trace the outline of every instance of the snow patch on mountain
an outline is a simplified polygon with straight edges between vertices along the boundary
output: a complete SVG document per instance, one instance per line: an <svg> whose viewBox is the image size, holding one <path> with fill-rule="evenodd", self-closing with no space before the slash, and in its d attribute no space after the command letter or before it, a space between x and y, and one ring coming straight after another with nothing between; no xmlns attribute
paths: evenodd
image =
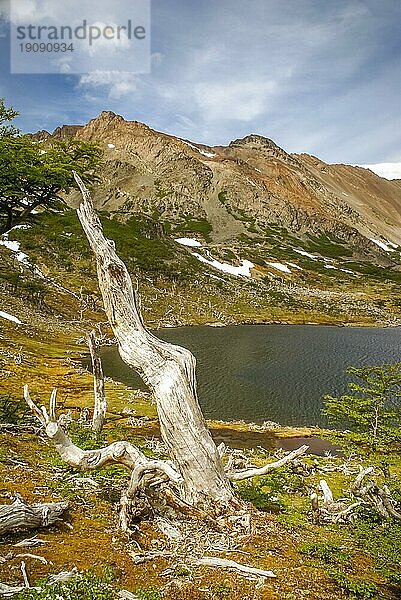
<svg viewBox="0 0 401 600"><path fill-rule="evenodd" d="M300 266L296 264L291 262L287 262L287 266L288 265L291 267L301 271L303 270Z"/></svg>
<svg viewBox="0 0 401 600"><path fill-rule="evenodd" d="M204 150L187 141L183 140L181 140L182 142L194 150L198 152L204 156L209 158L213 158L217 155L215 153Z"/></svg>
<svg viewBox="0 0 401 600"><path fill-rule="evenodd" d="M36 274L44 279L44 276L40 269L36 266L32 264L27 254L20 250L20 242L16 240L9 240L9 234L13 231L19 229L28 229L31 227L27 225L17 225L9 231L1 236L0 237L0 245L5 247L14 253L16 260L21 263L25 266L33 269Z"/></svg>
<svg viewBox="0 0 401 600"><path fill-rule="evenodd" d="M309 257L310 258L316 260L319 258L305 251L297 249L294 249L294 251L303 256Z"/></svg>
<svg viewBox="0 0 401 600"><path fill-rule="evenodd" d="M175 239L175 241L180 244L189 247L201 247L202 245L200 242L194 239L190 238L179 238Z"/></svg>
<svg viewBox="0 0 401 600"><path fill-rule="evenodd" d="M396 247L398 247L396 245L390 242L385 243L379 240L378 240L371 238L370 238L372 242L387 252L394 252ZM391 248L390 248L390 244L395 247Z"/></svg>
<svg viewBox="0 0 401 600"><path fill-rule="evenodd" d="M291 270L288 267L288 266L281 263L275 262L268 262L267 264L276 269L283 272L291 274Z"/></svg>
<svg viewBox="0 0 401 600"><path fill-rule="evenodd" d="M228 274L238 276L251 277L251 270L254 266L254 264L247 260L242 260L241 265L237 266L232 265L218 261L212 257L208 259L198 253L195 252L191 254L200 261L221 271Z"/></svg>

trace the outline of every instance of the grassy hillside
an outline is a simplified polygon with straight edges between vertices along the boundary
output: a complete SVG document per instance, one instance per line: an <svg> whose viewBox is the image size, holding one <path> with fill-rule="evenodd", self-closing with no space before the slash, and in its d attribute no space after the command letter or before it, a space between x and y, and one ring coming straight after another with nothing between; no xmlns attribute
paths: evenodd
<svg viewBox="0 0 401 600"><path fill-rule="evenodd" d="M107 236L114 240L119 254L140 286L145 319L150 325L204 323L218 321L225 323L256 322L302 322L375 324L394 321L401 316L397 290L401 282L401 272L396 268L386 268L349 258L349 250L344 242L334 236L311 236L305 240L295 238L282 228L272 226L227 245L207 242L210 230L206 221L185 218L173 222L161 221L138 214L125 221L122 215L101 215L101 219ZM41 314L60 321L81 315L81 319L104 320L93 258L74 211L67 210L62 213L42 213L35 216L29 228L13 230L7 239L20 242L20 250L28 255L29 262L39 268L44 276L38 276L33 269L16 260L16 253L0 245L1 258L0 285L4 295L4 310L12 309L18 298L26 303L25 319L31 321ZM253 262L252 278L229 275L193 257L194 250L206 259L234 265L246 260ZM184 236L196 239L203 245L199 248L187 248L175 242L174 238Z"/></svg>

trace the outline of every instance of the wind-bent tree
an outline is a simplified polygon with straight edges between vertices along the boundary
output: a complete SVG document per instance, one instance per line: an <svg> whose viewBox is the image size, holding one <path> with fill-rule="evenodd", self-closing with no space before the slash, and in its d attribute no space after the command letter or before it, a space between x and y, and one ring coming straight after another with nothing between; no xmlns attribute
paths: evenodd
<svg viewBox="0 0 401 600"><path fill-rule="evenodd" d="M163 504L192 515L213 517L234 511L242 505L235 495L231 482L263 474L272 469L277 468L303 454L309 446L302 446L279 461L267 465L259 469L251 469L238 473L224 470L221 453L215 444L207 427L197 399L194 356L186 349L160 340L145 328L139 309L139 299L134 291L128 271L116 253L114 243L104 237L101 224L94 210L89 192L77 174L76 179L83 195L83 201L77 212L83 228L96 259L99 284L107 316L118 343L118 348L123 361L137 371L152 391L156 401L162 438L168 450L171 461L149 460L132 444L122 441L98 450L84 451L73 444L56 417L56 392L52 393L49 412L42 406L40 410L31 399L26 385L25 399L53 442L61 457L69 464L84 470L95 469L107 463L121 463L131 470L131 478L129 486L122 498L121 524L124 529L128 528L130 510L141 493L151 498L157 496L157 511L163 510Z"/></svg>
<svg viewBox="0 0 401 600"><path fill-rule="evenodd" d="M49 209L58 209L63 201L61 193L68 193L75 182L72 171L77 172L88 186L96 180L96 171L100 163L102 152L96 144L74 140L61 141L50 139L44 143L38 142L28 135L23 135L11 125L7 125L18 113L5 107L4 100L0 99L0 233L5 233L14 226L25 221L34 209L41 207Z"/></svg>

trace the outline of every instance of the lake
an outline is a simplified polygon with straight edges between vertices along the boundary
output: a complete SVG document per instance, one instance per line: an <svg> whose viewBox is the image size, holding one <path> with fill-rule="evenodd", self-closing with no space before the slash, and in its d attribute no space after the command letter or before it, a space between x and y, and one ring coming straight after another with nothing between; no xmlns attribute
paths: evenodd
<svg viewBox="0 0 401 600"><path fill-rule="evenodd" d="M206 418L225 420L241 420L259 422L266 420L274 421L283 425L310 425L327 426L327 421L321 414L323 394L337 395L346 392L346 383L351 377L344 373L348 366L376 365L401 361L401 328L368 328L286 325L243 325L218 328L204 326L186 327L158 330L157 335L167 341L185 346L191 350L197 359L197 374L199 399ZM122 362L115 347L102 348L103 368L106 375L133 387L146 389L138 376Z"/></svg>

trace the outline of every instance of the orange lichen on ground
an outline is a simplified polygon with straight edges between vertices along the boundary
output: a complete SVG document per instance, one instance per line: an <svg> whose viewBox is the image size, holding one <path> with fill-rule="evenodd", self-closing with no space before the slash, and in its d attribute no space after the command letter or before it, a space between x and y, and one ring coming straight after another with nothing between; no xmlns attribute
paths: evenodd
<svg viewBox="0 0 401 600"><path fill-rule="evenodd" d="M72 528L63 523L37 532L22 532L17 535L9 535L2 541L1 554L4 558L12 552L13 558L0 564L0 581L17 584L21 582L20 563L25 560L30 578L34 582L46 575L77 567L80 571L93 570L100 573L105 564L113 568L117 584L134 592L138 588L163 588L173 578L162 574L165 569L177 563L177 559L168 556L157 558L143 564L134 564L132 553L166 548L166 538L151 521L143 521L138 531L129 539L120 533L117 526L118 495L112 487L113 482L106 480L97 490L74 487L71 477L78 475L72 468L63 466L48 441L26 433L18 435L1 434L0 477L0 503L10 502L13 494L20 493L27 502L36 502L68 500L70 507L64 519ZM224 553L211 549L207 554L230 559L246 565L275 571L277 578L266 580L262 585L225 570L191 566L191 554L178 561L177 573L166 593L165 598L181 600L214 598L275 600L302 598L329 600L339 597L339 589L326 573L325 565L318 565L300 553L299 549L304 542L336 540L337 533L330 527L316 525L306 521L298 525L284 524L273 514L257 511L251 507L253 533L238 537L233 551ZM360 550L352 549L352 556L346 567L362 579L368 572L379 585L382 600L395 598L372 571L372 560ZM47 543L33 548L17 548L12 544L36 534ZM44 558L47 565L36 558L16 556L25 553L32 553ZM178 572L182 561L189 569L190 577ZM122 476L121 487L126 482Z"/></svg>

